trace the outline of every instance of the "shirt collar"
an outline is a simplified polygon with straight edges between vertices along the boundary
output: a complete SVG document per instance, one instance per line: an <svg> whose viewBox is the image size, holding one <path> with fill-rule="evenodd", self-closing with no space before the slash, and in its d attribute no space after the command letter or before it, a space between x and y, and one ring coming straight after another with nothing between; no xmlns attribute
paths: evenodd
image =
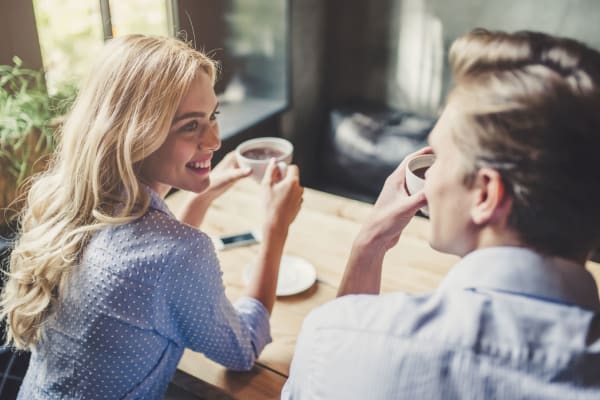
<svg viewBox="0 0 600 400"><path fill-rule="evenodd" d="M149 194L150 198L150 202L149 207L155 209L164 213L174 218L175 217L168 207L166 203L157 192L152 189L148 186L144 185L145 190Z"/></svg>
<svg viewBox="0 0 600 400"><path fill-rule="evenodd" d="M485 289L503 291L580 306L584 308L596 310L600 309L600 301L598 297L598 289L592 275L581 265L565 259L544 256L529 249L516 247L494 247L477 250L467 255L455 265L444 280L442 288L447 290L458 289Z"/></svg>

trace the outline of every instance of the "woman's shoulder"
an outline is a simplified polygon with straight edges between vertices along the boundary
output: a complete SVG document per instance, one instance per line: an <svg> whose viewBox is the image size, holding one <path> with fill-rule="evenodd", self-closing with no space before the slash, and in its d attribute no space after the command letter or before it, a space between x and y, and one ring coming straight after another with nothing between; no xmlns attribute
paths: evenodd
<svg viewBox="0 0 600 400"><path fill-rule="evenodd" d="M128 223L112 227L102 231L92 240L93 247L120 253L136 252L137 253L146 252L150 254L159 254L160 258L167 257L174 253L182 254L192 252L196 252L200 249L209 249L214 251L212 241L208 235L193 227L179 221L172 216L158 210L150 208L142 217Z"/></svg>
<svg viewBox="0 0 600 400"><path fill-rule="evenodd" d="M132 223L132 228L136 236L153 238L155 240L159 240L165 243L173 243L179 246L184 246L188 245L194 247L200 244L205 245L212 242L208 235L198 229L179 221L172 216L151 208L144 216Z"/></svg>
<svg viewBox="0 0 600 400"><path fill-rule="evenodd" d="M129 223L105 229L92 239L84 254L83 262L98 265L104 270L108 269L118 274L136 275L140 271L139 275L148 278L152 276L161 277L165 269L182 273L187 270L192 271L198 269L198 262L211 270L216 270L218 263L212 241L209 236L199 230L178 221L171 216L156 210L151 209L143 216Z"/></svg>

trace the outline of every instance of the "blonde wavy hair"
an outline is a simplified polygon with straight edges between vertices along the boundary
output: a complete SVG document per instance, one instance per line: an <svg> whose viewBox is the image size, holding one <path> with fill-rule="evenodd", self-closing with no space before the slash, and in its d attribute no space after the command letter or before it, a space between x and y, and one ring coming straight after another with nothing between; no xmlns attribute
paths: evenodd
<svg viewBox="0 0 600 400"><path fill-rule="evenodd" d="M183 96L198 73L206 73L214 83L217 71L216 62L184 42L174 38L140 35L128 35L111 40L106 44L92 73L83 86L59 135L59 146L47 172L34 179L20 218L20 235L11 254L9 272L1 299L1 318L7 321L6 343L20 349L29 349L38 343L43 333L44 323L52 313L71 271L77 264L82 251L95 231L107 226L127 223L141 216L148 210L149 197L138 177L139 163L159 148L166 139L177 108Z"/></svg>

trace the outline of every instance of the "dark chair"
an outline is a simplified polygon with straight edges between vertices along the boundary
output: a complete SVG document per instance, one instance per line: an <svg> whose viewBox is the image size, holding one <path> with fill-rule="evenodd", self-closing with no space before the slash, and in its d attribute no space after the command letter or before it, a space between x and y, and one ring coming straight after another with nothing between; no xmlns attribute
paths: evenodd
<svg viewBox="0 0 600 400"><path fill-rule="evenodd" d="M28 352L17 351L5 346L0 346L0 399L5 400L16 399L18 391L28 367L30 355ZM6 271L11 248L11 240L0 236L0 264L2 271ZM0 322L0 339L4 341L6 331L4 321ZM4 279L1 280L3 285Z"/></svg>
<svg viewBox="0 0 600 400"><path fill-rule="evenodd" d="M30 355L28 352L16 352L4 346L0 347L0 399L7 400L16 399L18 391L28 367Z"/></svg>

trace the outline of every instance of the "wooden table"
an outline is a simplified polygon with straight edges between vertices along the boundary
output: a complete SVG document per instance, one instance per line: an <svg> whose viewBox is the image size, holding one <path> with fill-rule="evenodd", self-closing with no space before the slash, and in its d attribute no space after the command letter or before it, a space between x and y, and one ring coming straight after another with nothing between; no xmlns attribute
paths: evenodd
<svg viewBox="0 0 600 400"><path fill-rule="evenodd" d="M229 371L198 353L186 350L177 369L217 387L235 399L279 399L282 387L288 375L297 336L304 318L312 309L335 298L337 287L341 279L353 239L370 211L371 205L306 188L304 197L303 207L291 228L284 253L305 258L316 267L318 279L315 285L307 291L296 296L278 298L271 317L271 330L273 342L266 347L252 371L243 373ZM437 286L458 258L431 250L427 241L428 220L416 216L406 228L398 245L387 253L384 263L382 282L382 292L403 291L411 293L429 292ZM259 227L261 219L261 208L257 184L248 179L238 183L214 203L207 214L202 230L210 235L233 234ZM243 294L244 288L242 273L245 266L255 259L259 247L255 245L223 251L219 253L227 295L233 301ZM177 215L180 203L187 193L179 192L168 197L167 202L172 211ZM600 283L600 264L589 262L588 267Z"/></svg>

